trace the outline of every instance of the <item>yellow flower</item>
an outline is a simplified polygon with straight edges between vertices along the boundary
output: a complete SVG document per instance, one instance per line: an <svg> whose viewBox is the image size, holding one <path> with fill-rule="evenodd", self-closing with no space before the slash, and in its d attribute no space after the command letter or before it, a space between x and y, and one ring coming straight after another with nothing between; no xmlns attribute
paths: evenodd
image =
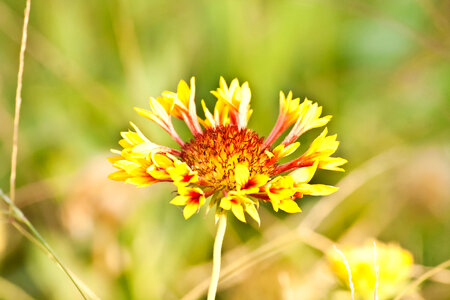
<svg viewBox="0 0 450 300"><path fill-rule="evenodd" d="M295 159L290 162L283 165L279 166L279 170L283 172L285 171L303 167L310 166L317 162L318 164L318 168L327 170L338 171L345 171L340 166L348 162L347 160L339 157L330 157L337 150L339 143L336 139L337 135L327 136L328 131L326 127L321 134L314 140L309 148L303 155L296 159Z"/></svg>
<svg viewBox="0 0 450 300"><path fill-rule="evenodd" d="M331 116L321 117L322 108L308 100L301 103L299 98L294 99L290 91L287 96L280 92L280 111L276 125L266 140L246 126L252 112L250 108L251 92L247 81L241 85L237 79L232 80L229 86L221 76L218 90L210 92L217 98L214 111L210 111L203 100L201 102L205 117L197 117L195 101L195 79L191 78L189 86L185 81L180 81L176 92L164 91L160 97L150 98L150 110L135 108L138 113L160 125L180 146L179 150L151 143L133 123L134 131L122 132L123 139L119 142L123 149L112 151L119 156L110 158L111 164L120 170L111 174L109 178L143 187L156 182L173 182L178 190L178 195L171 203L184 206L183 214L186 219L198 211L208 197L212 196L209 206L217 205L217 212L230 211L241 221L245 222L245 213L259 223L258 209L260 202L270 202L275 211L282 210L293 213L302 211L295 200L306 195L322 196L332 193L337 188L319 184L309 184L317 169L340 170L346 160L330 156L336 151L338 144L335 136L326 136L326 130L316 139L304 154L287 163L279 165L278 160L294 153L301 143L295 141L306 131L327 124ZM181 140L172 123L171 116L184 120L193 135L193 139L188 142ZM280 135L293 124L291 130L281 144L273 145Z"/></svg>
<svg viewBox="0 0 450 300"><path fill-rule="evenodd" d="M402 291L409 279L411 274L413 263L413 258L410 252L402 248L396 244L385 244L376 240L376 260L378 268L378 285L377 294L379 299L388 299ZM364 299L373 299L377 279L375 265L375 259L374 246L372 242L368 242L360 247L348 247L341 249L349 265L356 296L357 294ZM326 254L332 271L337 275L337 277L349 287L349 275L341 255L336 250L332 249Z"/></svg>
<svg viewBox="0 0 450 300"><path fill-rule="evenodd" d="M285 204L288 203L289 209L288 207L288 212L300 212L300 209L293 200L293 196L294 196L296 192L294 184L294 180L293 177L288 175L289 176L281 176L276 178L269 183L265 189L266 194L267 194L272 205L274 210L277 211L281 208L283 210ZM292 208L291 206L295 206ZM295 204L291 203L294 202Z"/></svg>
<svg viewBox="0 0 450 300"><path fill-rule="evenodd" d="M274 210L277 211L280 209L286 212L291 213L302 212L295 201L295 198L301 198L305 195L322 196L328 195L336 191L337 187L319 184L308 184L314 175L317 168L318 163L315 163L313 166L300 168L290 173L289 175L276 177L266 186L265 191L271 201Z"/></svg>
<svg viewBox="0 0 450 300"><path fill-rule="evenodd" d="M312 162L319 161L318 167L324 169L329 170L340 171L344 171L343 169L338 167L347 162L345 159L334 157L329 157L337 150L339 143L336 139L336 135L330 136L326 136L328 131L326 127L321 134L313 141L310 147L307 152L303 155L301 160L304 164L308 162Z"/></svg>
<svg viewBox="0 0 450 300"><path fill-rule="evenodd" d="M170 177L173 181L175 185L180 186L186 186L190 184L191 183L197 183L198 181L198 176L197 172L192 171L186 163L179 161L175 161L175 163L173 167L167 169L168 172Z"/></svg>
<svg viewBox="0 0 450 300"><path fill-rule="evenodd" d="M307 99L299 106L299 116L296 122L290 132L286 137L283 142L283 144L288 145L295 141L300 136L305 132L311 129L321 127L327 124L330 120L332 116L327 116L320 118L322 111L322 107L317 104Z"/></svg>
<svg viewBox="0 0 450 300"><path fill-rule="evenodd" d="M234 191L230 191L227 196L222 198L220 202L220 207L225 210L231 210L236 217L238 219L243 222L246 222L244 211L247 212L259 225L260 221L259 216L255 207L255 202L250 199L245 196L247 195Z"/></svg>
<svg viewBox="0 0 450 300"><path fill-rule="evenodd" d="M178 83L177 93L169 92L170 91L163 92L163 96L162 99L165 99L167 103L170 103L170 114L180 119L185 121L190 130L195 134L201 134L202 130L199 123L195 108L195 79L193 76L190 81L190 88L185 81L181 80L179 84Z"/></svg>
<svg viewBox="0 0 450 300"><path fill-rule="evenodd" d="M143 159L132 159L130 158L126 159L118 157L113 158L109 158L115 168L121 169L109 175L110 179L118 181L124 181L127 183L133 184L139 187L144 187L160 181L156 178L155 178L146 171L151 166L151 162Z"/></svg>
<svg viewBox="0 0 450 300"><path fill-rule="evenodd" d="M255 174L251 177L249 172L248 167L242 164L237 164L235 171L235 175L236 185L237 191L241 191L245 194L254 194L259 192L260 188L266 184L270 178L267 174Z"/></svg>
<svg viewBox="0 0 450 300"><path fill-rule="evenodd" d="M282 91L280 94L280 109L277 121L272 131L264 144L269 145L273 143L289 126L295 122L293 127L282 143L284 145L290 145L305 132L311 129L324 126L330 121L331 116L327 116L320 118L322 111L322 107L318 106L318 104L306 99L300 104L300 98L292 99L292 92L289 92L287 99Z"/></svg>
<svg viewBox="0 0 450 300"><path fill-rule="evenodd" d="M153 121L159 125L174 139L180 144L183 144L183 142L176 132L174 128L170 117L170 113L172 110L173 104L168 105L170 100L167 100L167 98L159 97L155 99L151 97L149 101L151 111L139 108L134 109L141 115Z"/></svg>
<svg viewBox="0 0 450 300"><path fill-rule="evenodd" d="M272 152L274 159L277 160L284 157L289 155L296 151L300 144L301 143L297 142L286 147L284 144L281 144L274 148L274 149Z"/></svg>
<svg viewBox="0 0 450 300"><path fill-rule="evenodd" d="M339 189L333 186L318 184L309 184L309 182L313 177L320 163L319 161L316 161L313 166L299 168L289 174L293 179L295 183L294 185L296 190L295 197L300 198L304 195L321 196L325 196L333 193Z"/></svg>
<svg viewBox="0 0 450 300"><path fill-rule="evenodd" d="M228 87L223 77L220 78L220 87L215 91L210 91L218 100L216 108L218 120L226 120L229 111L230 116L239 128L245 128L251 113L250 106L251 92L247 81L241 87L237 79L233 79L229 87ZM216 126L225 124L220 122L216 122Z"/></svg>
<svg viewBox="0 0 450 300"><path fill-rule="evenodd" d="M205 200L205 194L201 189L197 188L190 188L180 187L178 190L179 196L175 197L170 203L175 205L184 206L183 214L186 219L190 217L196 212L198 211L200 207L204 204Z"/></svg>

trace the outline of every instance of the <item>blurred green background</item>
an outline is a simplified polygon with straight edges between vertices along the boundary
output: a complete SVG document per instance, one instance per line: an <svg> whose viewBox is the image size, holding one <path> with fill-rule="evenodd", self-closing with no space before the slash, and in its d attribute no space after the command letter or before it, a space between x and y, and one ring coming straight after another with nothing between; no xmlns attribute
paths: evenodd
<svg viewBox="0 0 450 300"><path fill-rule="evenodd" d="M312 99L323 105L325 113L334 116L328 127L331 134L337 133L341 144L337 154L349 160L345 174L321 171L314 177L317 182L335 184L347 175L347 185L359 187L328 215L316 231L334 241L360 243L373 236L383 241L396 241L412 253L417 264L434 266L450 258L450 131L450 1L424 0L361 1L357 0L203 1L126 0L68 1L32 1L28 46L25 66L19 147L17 203L71 269L103 299L179 299L209 275L215 229L213 216L201 213L185 222L180 208L167 204L173 197L174 187L162 183L142 189L107 180L107 176L113 169L106 160L110 148L118 148L119 132L129 128L128 121L134 121L148 137L160 144L177 146L161 128L133 112L133 106L147 107L148 96L157 96L164 90L175 90L179 80L197 76L197 106L203 98L212 109L214 99L209 91L217 88L220 74L229 81L236 77L251 84L253 115L248 125L264 137L268 135L278 115L278 92L292 90L295 96ZM218 299L334 299L339 282L326 285L314 275L323 257L321 252L298 242L252 268L219 291ZM24 292L34 299L80 299L79 294L59 269L3 219L0 225L0 299L30 299ZM0 0L0 187L8 192L14 103L21 33L25 1ZM225 265L297 225L321 199L304 197L300 203L304 213L295 215L274 214L264 207L260 209L262 226L246 225L232 220L226 235L224 252L229 253ZM439 282L429 280L412 299L450 299L449 275ZM374 167L381 168L376 176L365 176L365 162L379 155ZM321 130L316 129L301 138L302 151ZM179 121L176 126L183 138L189 138L189 132ZM289 298L288 290L298 296Z"/></svg>

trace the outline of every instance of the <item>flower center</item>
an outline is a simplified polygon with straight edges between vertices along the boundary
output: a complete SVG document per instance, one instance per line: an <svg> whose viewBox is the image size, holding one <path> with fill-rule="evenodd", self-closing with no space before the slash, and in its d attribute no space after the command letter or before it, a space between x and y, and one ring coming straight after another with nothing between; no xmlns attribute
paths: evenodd
<svg viewBox="0 0 450 300"><path fill-rule="evenodd" d="M268 148L263 146L263 138L260 138L257 133L249 129L240 129L235 126L221 126L207 129L202 135L198 135L188 143L183 146L183 150L181 154L181 158L206 181L206 184L217 188L225 187L229 189L234 189L236 185L234 171L237 164L242 164L247 166L251 177L256 174L265 174L269 176L273 175L274 170L276 166L265 152Z"/></svg>

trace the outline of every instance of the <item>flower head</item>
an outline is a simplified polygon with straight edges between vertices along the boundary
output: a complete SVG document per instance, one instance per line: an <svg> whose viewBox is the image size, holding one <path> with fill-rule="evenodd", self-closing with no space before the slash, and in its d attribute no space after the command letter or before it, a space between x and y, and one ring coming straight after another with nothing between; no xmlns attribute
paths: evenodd
<svg viewBox="0 0 450 300"><path fill-rule="evenodd" d="M376 287L377 277L377 271L375 268L375 261L378 269L378 285L377 292L379 299L388 299L398 293L404 288L410 277L413 264L413 258L410 252L402 248L396 244L386 244L376 241L376 252L374 252L374 243L368 242L362 246L358 247L347 247L342 250L349 265L356 294L360 295L364 299L373 299L374 292ZM332 250L327 253L327 257L331 268L336 275L344 282L348 284L348 273L342 257L338 252Z"/></svg>
<svg viewBox="0 0 450 300"><path fill-rule="evenodd" d="M338 189L332 186L317 184L309 184L317 169L342 171L341 165L346 163L345 159L332 157L338 146L335 135L328 137L326 128L304 154L285 164L277 163L280 159L294 153L301 143L295 141L306 131L326 125L332 116L321 117L321 107L307 99L301 103L299 98L292 99L292 91L286 96L280 92L280 110L277 123L266 140L246 126L252 112L250 108L251 91L247 82L241 85L235 78L228 87L225 79L221 76L219 89L211 92L217 99L213 113L208 109L204 101L201 102L205 118L197 116L195 102L195 78L190 79L190 86L184 81L180 81L176 92L164 91L160 97L150 99L150 110L135 108L138 113L160 125L180 146L179 150L155 144L148 140L133 123L134 131L123 132L121 142L122 150L113 150L118 156L110 158L111 164L120 170L108 176L114 180L123 181L142 187L158 182L173 182L178 190L178 195L170 203L184 207L183 214L186 219L190 217L204 205L206 198L212 196L209 205L210 209L215 205L218 212L230 211L242 222L246 222L245 213L259 223L258 207L260 202L270 202L275 211L281 210L292 213L301 211L295 200L305 195L326 196ZM194 137L189 141L183 141L176 132L171 120L171 116L184 120ZM283 132L292 125L292 129L279 145L273 145Z"/></svg>

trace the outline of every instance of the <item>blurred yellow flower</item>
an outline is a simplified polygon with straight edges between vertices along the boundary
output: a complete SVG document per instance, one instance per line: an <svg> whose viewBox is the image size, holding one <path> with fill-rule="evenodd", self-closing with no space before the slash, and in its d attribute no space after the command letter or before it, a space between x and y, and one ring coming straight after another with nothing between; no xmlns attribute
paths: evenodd
<svg viewBox="0 0 450 300"><path fill-rule="evenodd" d="M322 108L308 99L301 103L299 98L293 99L291 91L286 98L285 93L280 92L280 109L277 122L266 141L246 126L252 112L250 108L251 91L247 82L241 85L235 78L229 86L221 76L219 89L211 92L217 99L213 114L209 111L202 99L202 105L205 115L205 120L197 116L195 102L195 78L192 77L189 85L184 81L180 81L176 92L164 91L160 97L150 99L150 110L135 108L139 114L159 124L180 146L180 150L168 148L151 142L132 124L135 131L123 132L121 142L122 150L112 150L118 155L109 159L119 171L112 173L109 177L114 180L122 181L142 187L158 182L173 182L178 190L178 196L170 202L185 207L183 213L186 220L198 211L208 197L212 196L208 207L216 206L217 211L231 211L241 222L246 222L245 213L259 223L258 210L260 201L270 202L275 212L280 209L290 213L296 213L301 211L294 199L309 195L327 195L337 190L335 187L318 184L309 184L317 169L344 171L340 166L346 163L345 159L331 156L339 146L335 135L326 137L326 129L312 144L307 152L290 162L279 165L278 160L295 152L300 144L297 140L304 132L327 124L331 116L321 117ZM175 130L171 120L172 116L183 120L194 136L190 142L183 142ZM279 145L272 145L291 124L293 128ZM277 176L285 171L290 173Z"/></svg>
<svg viewBox="0 0 450 300"><path fill-rule="evenodd" d="M393 243L385 244L376 240L376 263L378 267L378 286L377 291L378 299L389 299L397 294L403 289L410 278L413 264L413 258L410 252ZM350 268L352 280L356 296L362 299L374 299L374 295L377 279L377 273L375 267L375 260L374 243L368 242L360 247L346 247L340 249L344 255ZM327 254L329 264L333 272L349 287L349 275L342 256L333 248Z"/></svg>

